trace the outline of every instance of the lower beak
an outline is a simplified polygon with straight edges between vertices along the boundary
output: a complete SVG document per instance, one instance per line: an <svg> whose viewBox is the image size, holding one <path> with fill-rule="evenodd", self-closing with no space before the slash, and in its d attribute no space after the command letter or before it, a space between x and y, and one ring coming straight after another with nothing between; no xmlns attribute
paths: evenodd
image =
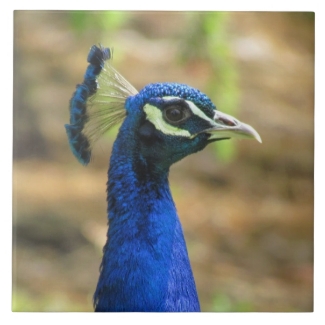
<svg viewBox="0 0 325 325"><path fill-rule="evenodd" d="M209 140L217 139L234 138L251 139L255 139L259 142L262 143L261 137L255 129L251 126L242 122L227 114L223 113L217 110L214 117L214 125L210 128L203 131L211 135Z"/></svg>

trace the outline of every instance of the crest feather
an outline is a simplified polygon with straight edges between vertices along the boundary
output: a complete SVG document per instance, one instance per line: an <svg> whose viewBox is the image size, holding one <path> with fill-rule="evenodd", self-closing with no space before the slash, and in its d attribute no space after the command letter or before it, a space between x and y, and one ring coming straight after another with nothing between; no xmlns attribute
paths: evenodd
<svg viewBox="0 0 325 325"><path fill-rule="evenodd" d="M65 125L66 130L69 140L70 148L80 163L87 165L91 158L91 151L95 142L102 135L113 126L121 122L126 117L126 112L124 107L125 101L128 97L137 94L137 90L120 74L114 69L110 63L112 56L112 51L108 48L98 47L94 45L90 50L87 60L90 63L85 73L83 83L78 85L70 101L70 124Z"/></svg>

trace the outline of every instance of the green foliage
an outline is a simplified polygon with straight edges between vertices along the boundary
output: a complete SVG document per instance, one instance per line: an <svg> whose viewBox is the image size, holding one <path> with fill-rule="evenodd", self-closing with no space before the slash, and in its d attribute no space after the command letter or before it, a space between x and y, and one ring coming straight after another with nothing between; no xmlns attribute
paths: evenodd
<svg viewBox="0 0 325 325"><path fill-rule="evenodd" d="M47 296L34 296L26 291L19 290L13 292L12 303L12 312L41 312L64 311L73 311L77 312L86 311L85 308L87 308L88 304L85 306L76 304L71 302L71 299L69 299L65 296L60 294L53 294L52 292Z"/></svg>
<svg viewBox="0 0 325 325"><path fill-rule="evenodd" d="M20 311L28 312L39 311L40 307L37 301L33 300L27 293L24 292L14 293L12 300L12 311L15 312L22 312Z"/></svg>
<svg viewBox="0 0 325 325"><path fill-rule="evenodd" d="M208 13L190 13L188 17L190 22L190 27L187 35L184 40L182 58L186 62L196 58L207 61L211 67L211 72L207 86L207 92L213 101L221 111L233 115L238 113L239 92L238 81L238 77L235 62L231 55L229 45L229 35L227 31L228 13L222 12L210 12ZM217 157L222 161L227 162L232 160L236 154L236 143L233 141L220 141L214 146Z"/></svg>
<svg viewBox="0 0 325 325"><path fill-rule="evenodd" d="M69 14L69 21L72 27L77 33L81 34L88 30L95 30L100 34L114 31L121 27L125 22L128 16L128 12L118 11L70 11Z"/></svg>
<svg viewBox="0 0 325 325"><path fill-rule="evenodd" d="M214 297L212 305L212 311L217 312L250 312L254 311L254 307L251 302L241 301L236 301L238 302L233 301L227 296L225 294L219 293Z"/></svg>

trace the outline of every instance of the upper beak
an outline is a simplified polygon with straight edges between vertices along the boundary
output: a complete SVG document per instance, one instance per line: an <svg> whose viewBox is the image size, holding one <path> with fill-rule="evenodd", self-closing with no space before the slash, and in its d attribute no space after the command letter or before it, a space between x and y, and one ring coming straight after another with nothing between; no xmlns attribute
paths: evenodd
<svg viewBox="0 0 325 325"><path fill-rule="evenodd" d="M255 129L251 126L242 122L227 114L223 113L217 110L214 117L214 125L210 128L203 132L211 134L210 140L214 139L237 138L255 138L258 142L262 143L261 137Z"/></svg>

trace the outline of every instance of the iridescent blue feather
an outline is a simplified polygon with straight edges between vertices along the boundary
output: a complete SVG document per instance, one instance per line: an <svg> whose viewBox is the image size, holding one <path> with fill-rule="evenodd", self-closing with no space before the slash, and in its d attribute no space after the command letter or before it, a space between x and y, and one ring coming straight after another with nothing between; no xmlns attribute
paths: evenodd
<svg viewBox="0 0 325 325"><path fill-rule="evenodd" d="M96 140L111 127L124 119L125 113L124 105L126 98L137 93L137 91L108 63L112 57L112 51L108 48L94 46L91 47L87 60L89 63L85 74L83 83L78 85L70 101L70 124L65 125L71 150L81 164L86 165L90 162L91 156L91 151Z"/></svg>

